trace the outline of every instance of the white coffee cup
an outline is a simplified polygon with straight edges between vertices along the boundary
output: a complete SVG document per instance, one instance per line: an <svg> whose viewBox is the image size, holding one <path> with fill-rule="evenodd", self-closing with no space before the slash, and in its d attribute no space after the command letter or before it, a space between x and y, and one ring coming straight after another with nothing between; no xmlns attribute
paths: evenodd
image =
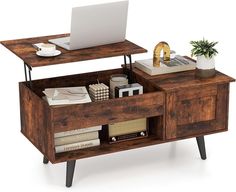
<svg viewBox="0 0 236 192"><path fill-rule="evenodd" d="M53 44L45 43L41 45L40 49L43 54L53 54L56 50L56 46Z"/></svg>

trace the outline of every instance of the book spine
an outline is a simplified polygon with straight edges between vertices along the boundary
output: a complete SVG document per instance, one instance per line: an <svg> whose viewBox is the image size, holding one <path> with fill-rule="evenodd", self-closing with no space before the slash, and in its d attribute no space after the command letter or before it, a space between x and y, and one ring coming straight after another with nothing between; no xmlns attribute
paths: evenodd
<svg viewBox="0 0 236 192"><path fill-rule="evenodd" d="M85 141L91 140L98 139L98 131L94 131L96 132L91 132L80 134L74 135L63 137L55 138L54 143L55 141L55 146L57 146L69 144Z"/></svg>
<svg viewBox="0 0 236 192"><path fill-rule="evenodd" d="M100 145L100 140L98 139L94 139L96 140L85 141L71 144L60 146L56 146L55 149L56 153L61 153L63 152L76 150L81 149L92 147Z"/></svg>
<svg viewBox="0 0 236 192"><path fill-rule="evenodd" d="M74 130L63 132L56 133L54 134L54 138L63 137L73 135L85 133L91 132L98 131L102 129L102 126L93 126L95 127L83 128Z"/></svg>
<svg viewBox="0 0 236 192"><path fill-rule="evenodd" d="M135 67L145 72L150 75L154 75L151 69L150 69L146 67L145 67L137 61L135 61L135 63L134 67Z"/></svg>

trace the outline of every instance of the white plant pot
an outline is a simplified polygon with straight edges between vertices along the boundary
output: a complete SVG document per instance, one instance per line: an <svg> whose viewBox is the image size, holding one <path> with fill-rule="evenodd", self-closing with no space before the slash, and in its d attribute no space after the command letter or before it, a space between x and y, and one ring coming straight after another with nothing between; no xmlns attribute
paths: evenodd
<svg viewBox="0 0 236 192"><path fill-rule="evenodd" d="M214 77L216 72L215 71L215 62L214 57L210 58L206 58L205 56L197 56L196 71L196 76L200 78L207 78Z"/></svg>
<svg viewBox="0 0 236 192"><path fill-rule="evenodd" d="M196 67L199 69L205 70L214 69L215 67L215 62L214 57L210 58L206 58L205 56L197 56L197 60Z"/></svg>

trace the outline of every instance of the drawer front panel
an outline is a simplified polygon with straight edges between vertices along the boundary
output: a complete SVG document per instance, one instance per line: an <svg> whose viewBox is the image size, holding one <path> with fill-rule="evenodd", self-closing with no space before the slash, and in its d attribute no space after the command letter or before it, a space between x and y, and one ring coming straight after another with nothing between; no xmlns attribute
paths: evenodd
<svg viewBox="0 0 236 192"><path fill-rule="evenodd" d="M176 132L176 136L179 138L193 135L198 135L202 133L209 133L213 131L215 131L216 121L212 120L211 121L207 121L192 123L193 124L182 125L178 126L178 128Z"/></svg>
<svg viewBox="0 0 236 192"><path fill-rule="evenodd" d="M191 89L183 90L176 92L167 93L166 104L166 139L172 139L195 136L222 131L227 131L227 125L228 103L229 85L227 84L221 84L215 85L202 87Z"/></svg>
<svg viewBox="0 0 236 192"><path fill-rule="evenodd" d="M147 117L163 115L164 111L164 92L154 92L135 96L113 99L97 102L88 103L68 106L52 107L53 115L53 125L55 132L70 130L81 128L89 127L97 125L101 125L118 122Z"/></svg>
<svg viewBox="0 0 236 192"><path fill-rule="evenodd" d="M215 119L216 111L216 96L207 96L209 97L204 97L188 100L186 100L178 101L176 105L177 115L177 125L181 125L190 124L203 121L207 121Z"/></svg>

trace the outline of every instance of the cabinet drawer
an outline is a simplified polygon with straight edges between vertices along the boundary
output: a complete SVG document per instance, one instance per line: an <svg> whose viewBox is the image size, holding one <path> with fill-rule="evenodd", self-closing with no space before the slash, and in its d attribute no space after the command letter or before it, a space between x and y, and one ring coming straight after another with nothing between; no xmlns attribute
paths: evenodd
<svg viewBox="0 0 236 192"><path fill-rule="evenodd" d="M167 102L166 111L166 139L172 139L185 137L202 135L210 133L222 131L227 130L227 122L228 100L228 84L218 84L220 85L205 86L184 90L168 93L167 92L166 104Z"/></svg>
<svg viewBox="0 0 236 192"><path fill-rule="evenodd" d="M161 92L156 92L152 93L148 93L140 95L121 98L113 99L102 101L68 106L56 107L52 107L52 122L55 132L57 132L75 129L94 126L97 125L101 125L118 122L141 118L145 117L158 116L162 115L164 112L163 106L164 102L164 94Z"/></svg>

